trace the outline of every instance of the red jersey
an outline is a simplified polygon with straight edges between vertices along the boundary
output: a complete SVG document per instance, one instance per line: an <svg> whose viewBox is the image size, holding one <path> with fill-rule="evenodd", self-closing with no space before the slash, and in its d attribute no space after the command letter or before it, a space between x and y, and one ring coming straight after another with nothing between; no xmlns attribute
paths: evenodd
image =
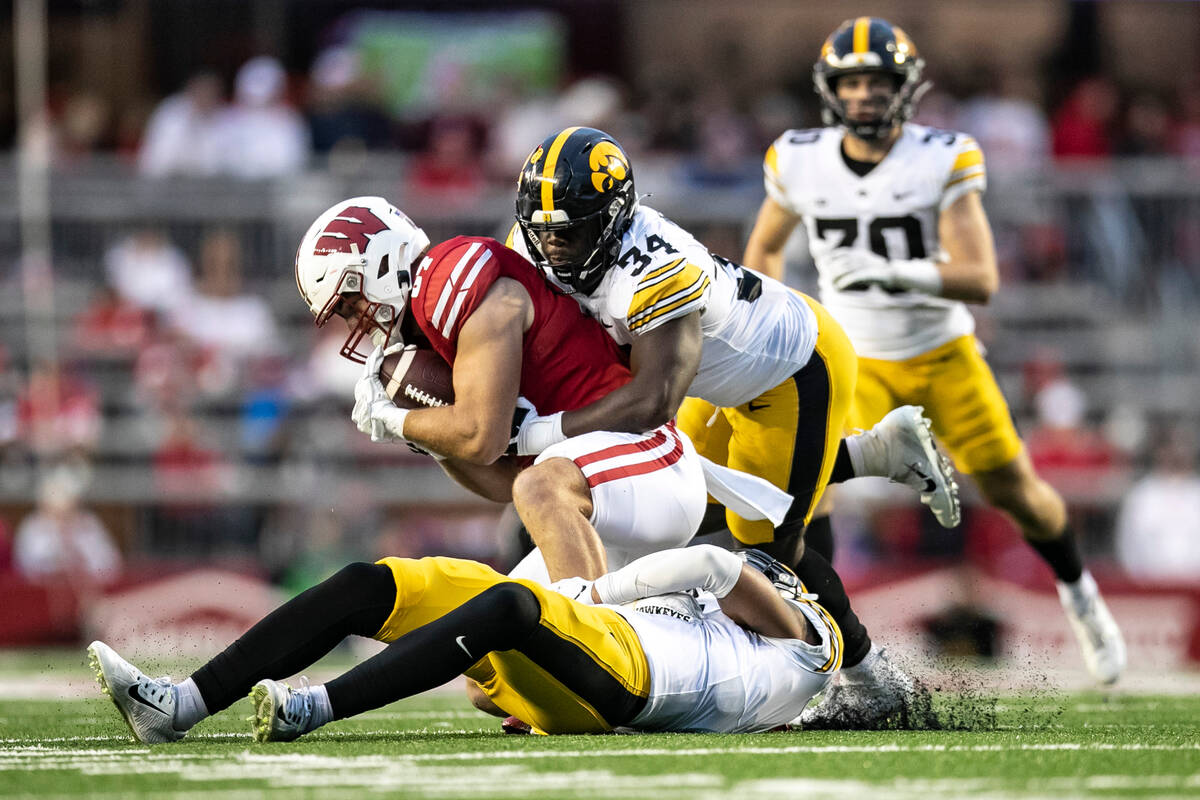
<svg viewBox="0 0 1200 800"><path fill-rule="evenodd" d="M595 401L627 382L631 376L625 355L597 321L585 315L579 304L552 287L532 264L493 238L459 236L432 247L416 268L410 302L413 319L438 353L453 366L459 332L496 280L503 277L520 282L533 302L534 320L523 339L520 392L543 415L580 408Z"/></svg>

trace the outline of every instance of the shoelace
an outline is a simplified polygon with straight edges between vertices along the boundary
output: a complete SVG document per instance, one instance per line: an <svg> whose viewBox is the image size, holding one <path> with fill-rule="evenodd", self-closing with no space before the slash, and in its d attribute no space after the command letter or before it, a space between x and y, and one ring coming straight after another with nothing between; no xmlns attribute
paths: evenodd
<svg viewBox="0 0 1200 800"><path fill-rule="evenodd" d="M283 710L289 724L305 724L311 719L313 699L310 693L310 683L306 676L300 676L300 689L294 689L288 685L288 698Z"/></svg>
<svg viewBox="0 0 1200 800"><path fill-rule="evenodd" d="M143 690L147 698L157 704L162 702L167 696L173 694L174 688L174 684L168 676L161 676L152 680L147 676L142 676L142 680Z"/></svg>

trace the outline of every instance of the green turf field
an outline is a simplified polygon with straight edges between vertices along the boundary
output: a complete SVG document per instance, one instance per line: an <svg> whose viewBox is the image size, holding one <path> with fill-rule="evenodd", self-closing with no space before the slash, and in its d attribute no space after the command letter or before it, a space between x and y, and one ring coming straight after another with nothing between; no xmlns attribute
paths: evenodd
<svg viewBox="0 0 1200 800"><path fill-rule="evenodd" d="M1200 797L1200 697L1058 694L997 700L941 698L942 705L958 703L958 718L980 730L869 733L795 732L755 735L503 736L494 720L465 707L458 695L445 692L417 697L353 720L336 723L296 743L259 745L250 739L247 700L197 727L182 744L137 746L107 697L66 701L0 700L0 796L130 796L211 798L393 796L452 798L482 797L711 799L774 798L945 798Z"/></svg>

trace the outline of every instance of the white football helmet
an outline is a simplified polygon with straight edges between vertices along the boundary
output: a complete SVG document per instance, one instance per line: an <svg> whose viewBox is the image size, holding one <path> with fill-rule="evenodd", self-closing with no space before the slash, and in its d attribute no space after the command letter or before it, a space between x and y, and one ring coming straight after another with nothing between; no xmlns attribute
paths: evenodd
<svg viewBox="0 0 1200 800"><path fill-rule="evenodd" d="M410 296L414 263L430 243L427 235L402 212L381 197L364 196L343 200L322 213L306 232L297 251L295 268L298 290L315 317L317 326L323 326L336 311L342 298L352 304L360 293L369 303L342 346L341 355L355 362L364 363L371 347L360 351L359 346L368 338L371 345L387 346L399 340L399 326Z"/></svg>

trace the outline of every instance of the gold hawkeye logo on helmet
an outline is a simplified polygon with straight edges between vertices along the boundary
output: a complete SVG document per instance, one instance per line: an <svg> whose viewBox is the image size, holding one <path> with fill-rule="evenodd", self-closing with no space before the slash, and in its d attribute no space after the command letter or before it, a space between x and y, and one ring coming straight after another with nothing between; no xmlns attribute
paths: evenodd
<svg viewBox="0 0 1200 800"><path fill-rule="evenodd" d="M592 184L598 192L608 192L615 186L616 182L625 180L628 174L629 164L619 147L614 142L604 141L597 144L592 150L589 157L589 166L593 171L591 176Z"/></svg>

